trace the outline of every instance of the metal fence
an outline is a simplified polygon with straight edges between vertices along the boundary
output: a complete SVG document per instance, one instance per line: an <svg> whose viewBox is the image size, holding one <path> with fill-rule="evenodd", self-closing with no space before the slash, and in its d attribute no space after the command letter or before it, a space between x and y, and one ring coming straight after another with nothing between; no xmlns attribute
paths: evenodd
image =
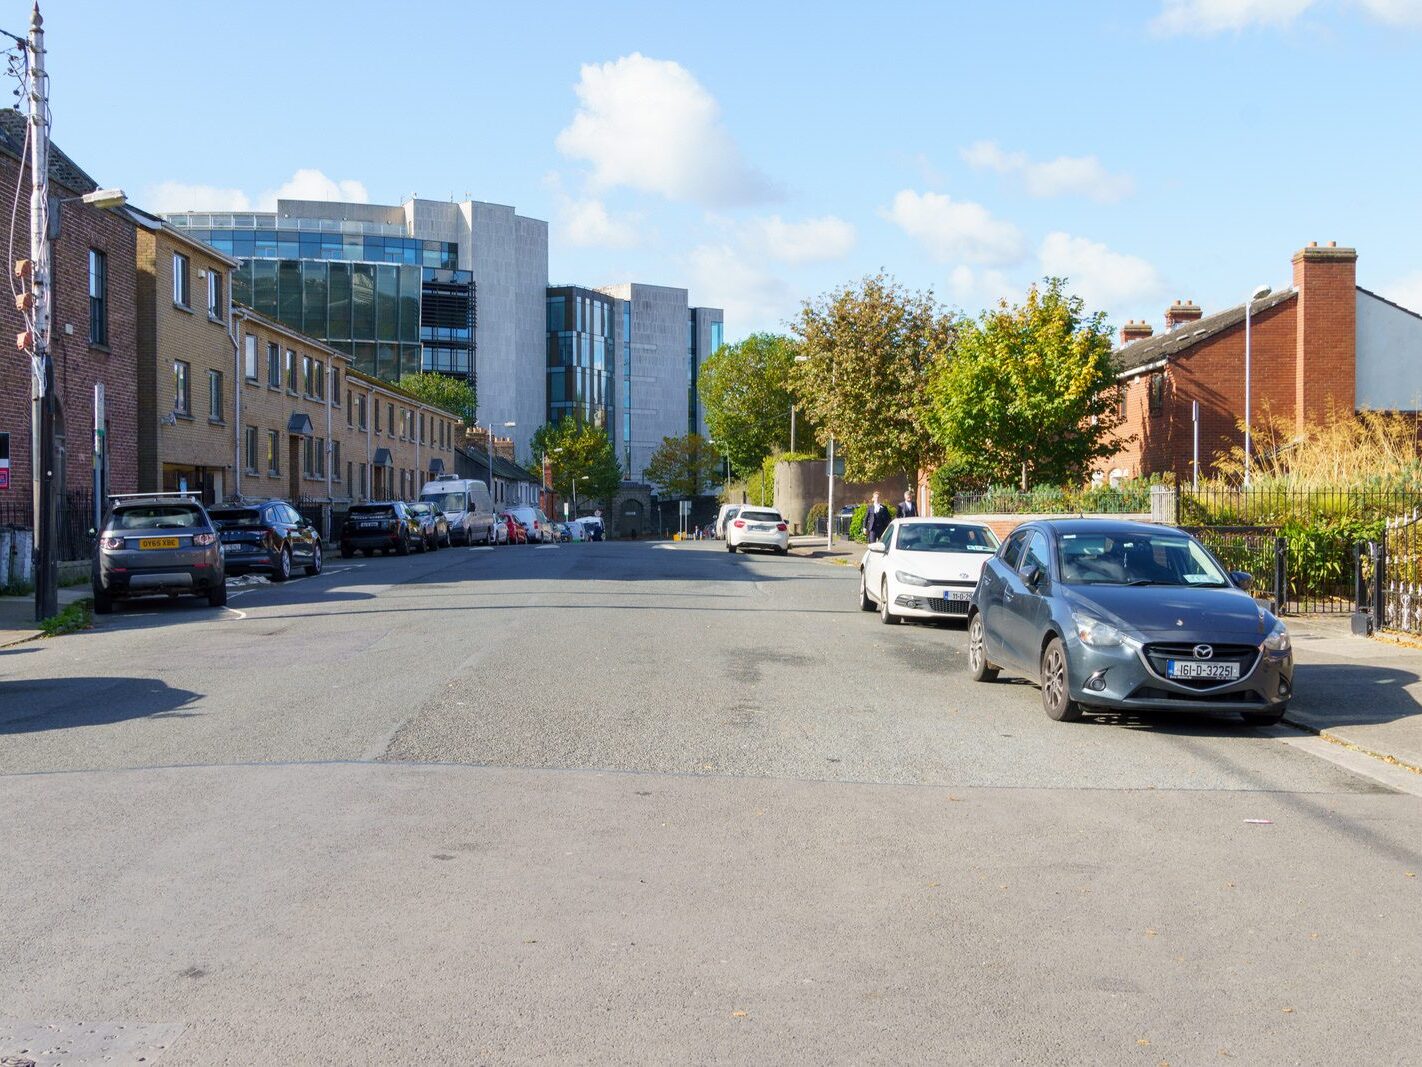
<svg viewBox="0 0 1422 1067"><path fill-rule="evenodd" d="M72 490L65 493L60 503L58 536L59 558L66 561L87 560L93 556L94 536L90 531L94 528L93 495L91 490ZM12 499L0 500L0 528L33 529L32 503L29 495Z"/></svg>
<svg viewBox="0 0 1422 1067"><path fill-rule="evenodd" d="M1376 542L1365 547L1364 556L1359 565L1360 584L1367 580L1367 570L1372 570L1375 584L1371 605L1375 627L1422 636L1422 511L1414 510L1388 522L1381 538Z"/></svg>

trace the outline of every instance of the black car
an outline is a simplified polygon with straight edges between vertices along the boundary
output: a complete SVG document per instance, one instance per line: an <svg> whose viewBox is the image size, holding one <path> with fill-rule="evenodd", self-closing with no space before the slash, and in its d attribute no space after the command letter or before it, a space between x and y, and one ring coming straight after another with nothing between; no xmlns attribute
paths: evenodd
<svg viewBox="0 0 1422 1067"><path fill-rule="evenodd" d="M219 532L227 574L235 575L256 571L268 573L274 582L288 580L297 565L303 566L308 576L320 574L323 564L320 533L283 499L228 504L211 508L209 513Z"/></svg>
<svg viewBox="0 0 1422 1067"><path fill-rule="evenodd" d="M392 550L400 555L407 555L413 547L423 547L424 541L420 522L411 512L408 505L399 500L356 504L351 506L344 521L340 535L340 550L343 558L351 558L358 550L372 556L377 550L388 555Z"/></svg>
<svg viewBox="0 0 1422 1067"><path fill-rule="evenodd" d="M452 544L448 521L444 512L438 505L423 501L410 503L407 507L420 525L422 538L422 550L436 550L441 547L448 547Z"/></svg>

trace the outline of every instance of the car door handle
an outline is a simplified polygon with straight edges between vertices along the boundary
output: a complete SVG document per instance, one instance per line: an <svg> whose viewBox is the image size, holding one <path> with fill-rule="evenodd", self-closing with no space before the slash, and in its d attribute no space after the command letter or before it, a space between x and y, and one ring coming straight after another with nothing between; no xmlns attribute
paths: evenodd
<svg viewBox="0 0 1422 1067"><path fill-rule="evenodd" d="M1011 589L1008 588L1003 591L1003 599L1004 603L1013 600L1015 595Z"/></svg>

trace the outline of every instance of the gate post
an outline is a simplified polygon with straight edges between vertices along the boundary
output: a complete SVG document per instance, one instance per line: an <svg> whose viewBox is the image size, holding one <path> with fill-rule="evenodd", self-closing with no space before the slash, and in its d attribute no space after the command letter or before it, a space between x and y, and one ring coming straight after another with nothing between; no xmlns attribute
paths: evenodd
<svg viewBox="0 0 1422 1067"><path fill-rule="evenodd" d="M1372 593L1373 622L1375 630L1385 628L1386 589L1387 537L1385 528L1375 546L1374 557L1374 577Z"/></svg>
<svg viewBox="0 0 1422 1067"><path fill-rule="evenodd" d="M1364 555L1373 555L1371 543L1357 542L1354 547L1354 594L1355 608L1350 617L1350 631L1357 636L1370 636L1375 626L1369 611L1370 595L1364 575L1363 567Z"/></svg>
<svg viewBox="0 0 1422 1067"><path fill-rule="evenodd" d="M1275 612L1282 615L1286 612L1288 602L1287 593L1287 540L1284 536L1275 537L1274 574L1274 586Z"/></svg>

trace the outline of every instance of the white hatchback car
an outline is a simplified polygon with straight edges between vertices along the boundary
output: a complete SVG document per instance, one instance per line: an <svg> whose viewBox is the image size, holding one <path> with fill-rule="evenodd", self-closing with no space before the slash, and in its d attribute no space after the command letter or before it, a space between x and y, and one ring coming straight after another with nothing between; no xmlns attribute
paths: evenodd
<svg viewBox="0 0 1422 1067"><path fill-rule="evenodd" d="M859 603L863 611L879 611L882 622L893 624L905 618L967 618L970 600L985 562L995 554L1001 542L989 527L982 524L956 521L948 518L921 517L894 520L879 540L870 544L860 564Z"/></svg>
<svg viewBox="0 0 1422 1067"><path fill-rule="evenodd" d="M779 513L772 509L746 506L726 525L726 545L729 552L751 548L770 549L783 556L788 553L788 525Z"/></svg>

